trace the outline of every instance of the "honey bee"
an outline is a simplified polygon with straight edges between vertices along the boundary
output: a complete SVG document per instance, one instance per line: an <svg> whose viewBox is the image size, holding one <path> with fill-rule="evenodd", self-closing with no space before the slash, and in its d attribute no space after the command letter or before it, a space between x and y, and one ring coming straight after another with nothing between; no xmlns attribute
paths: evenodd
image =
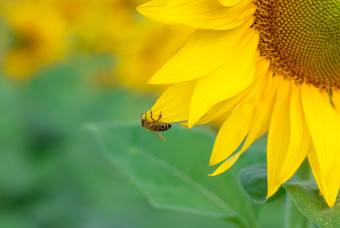
<svg viewBox="0 0 340 228"><path fill-rule="evenodd" d="M164 140L166 140L159 132L170 130L169 129L173 126L169 123L165 123L161 121L160 121L162 117L161 111L158 118L156 121L153 117L152 111L150 109L150 119L147 118L147 114L145 114L145 118L143 120L143 115L142 113L141 119L141 123L140 125L145 129L150 131L156 135L158 137Z"/></svg>

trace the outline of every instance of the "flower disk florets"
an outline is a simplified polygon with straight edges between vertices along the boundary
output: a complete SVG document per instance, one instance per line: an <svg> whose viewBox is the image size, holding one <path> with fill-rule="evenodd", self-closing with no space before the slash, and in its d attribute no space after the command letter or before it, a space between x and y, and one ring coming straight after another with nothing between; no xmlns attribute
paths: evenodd
<svg viewBox="0 0 340 228"><path fill-rule="evenodd" d="M327 91L331 91L334 89L340 89L340 1L336 0L274 0L256 0L257 9L255 13L255 21L254 26L259 31L260 37L259 48L261 55L269 59L271 63L271 70L275 73L279 74L286 78L291 78L298 82L305 82Z"/></svg>

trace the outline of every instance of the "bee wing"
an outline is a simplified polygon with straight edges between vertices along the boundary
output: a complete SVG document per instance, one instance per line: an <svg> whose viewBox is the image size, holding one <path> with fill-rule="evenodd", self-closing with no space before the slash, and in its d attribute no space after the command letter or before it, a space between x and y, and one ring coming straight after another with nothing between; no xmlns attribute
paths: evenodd
<svg viewBox="0 0 340 228"><path fill-rule="evenodd" d="M159 133L152 131L152 133L153 133L159 138L165 141L166 141L166 138L164 137Z"/></svg>

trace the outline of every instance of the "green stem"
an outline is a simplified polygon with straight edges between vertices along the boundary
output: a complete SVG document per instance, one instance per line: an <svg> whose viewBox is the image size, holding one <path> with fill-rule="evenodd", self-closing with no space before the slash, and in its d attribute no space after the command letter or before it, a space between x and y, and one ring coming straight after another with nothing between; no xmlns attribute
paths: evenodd
<svg viewBox="0 0 340 228"><path fill-rule="evenodd" d="M285 222L284 227L287 228L300 228L303 222L304 218L304 217L298 210L292 200L289 196L286 196L285 211Z"/></svg>
<svg viewBox="0 0 340 228"><path fill-rule="evenodd" d="M313 228L315 227L313 222L312 222L301 213L296 206L289 195L286 195L285 212L285 221L284 228Z"/></svg>
<svg viewBox="0 0 340 228"><path fill-rule="evenodd" d="M312 222L303 215L298 209L290 196L287 193L286 197L285 210L285 222L284 227L287 228L314 228L314 223ZM311 181L313 178L312 172L307 159L305 159L305 160L300 167L295 176L296 177L301 181Z"/></svg>

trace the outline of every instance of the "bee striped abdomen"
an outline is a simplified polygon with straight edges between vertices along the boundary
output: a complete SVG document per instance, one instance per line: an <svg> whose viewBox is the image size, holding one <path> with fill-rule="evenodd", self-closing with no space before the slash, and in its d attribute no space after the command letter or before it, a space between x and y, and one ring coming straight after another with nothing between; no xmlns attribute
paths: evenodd
<svg viewBox="0 0 340 228"><path fill-rule="evenodd" d="M161 131L159 132L163 131L166 131L170 129L172 125L168 123L157 123L156 125L155 123L155 127L154 131Z"/></svg>

